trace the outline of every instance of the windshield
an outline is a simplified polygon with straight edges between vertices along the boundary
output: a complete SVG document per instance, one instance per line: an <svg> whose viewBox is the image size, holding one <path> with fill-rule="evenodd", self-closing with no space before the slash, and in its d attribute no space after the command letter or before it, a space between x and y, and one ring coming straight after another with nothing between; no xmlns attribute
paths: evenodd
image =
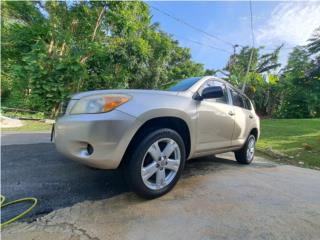
<svg viewBox="0 0 320 240"><path fill-rule="evenodd" d="M188 78L177 82L175 85L172 86L167 90L172 91L185 91L191 87L193 85L199 80L202 78L200 77L191 77L193 78Z"/></svg>

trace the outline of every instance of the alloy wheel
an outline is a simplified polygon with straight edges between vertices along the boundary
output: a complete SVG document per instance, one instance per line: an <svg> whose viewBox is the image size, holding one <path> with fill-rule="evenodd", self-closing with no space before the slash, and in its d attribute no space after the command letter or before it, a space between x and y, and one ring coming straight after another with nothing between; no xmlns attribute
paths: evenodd
<svg viewBox="0 0 320 240"><path fill-rule="evenodd" d="M179 146L173 139L169 138L161 138L153 143L148 149L145 154L142 162L141 169L141 176L144 183L148 188L154 190L158 190L163 188L167 186L172 182L176 175L179 169L181 160L181 154Z"/></svg>
<svg viewBox="0 0 320 240"><path fill-rule="evenodd" d="M253 159L255 150L255 141L254 137L251 137L249 140L247 147L247 160L251 161Z"/></svg>

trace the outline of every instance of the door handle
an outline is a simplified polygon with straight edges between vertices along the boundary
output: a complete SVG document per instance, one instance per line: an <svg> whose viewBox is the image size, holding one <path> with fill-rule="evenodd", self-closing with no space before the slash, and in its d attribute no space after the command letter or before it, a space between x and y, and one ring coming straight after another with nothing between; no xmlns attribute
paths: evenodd
<svg viewBox="0 0 320 240"><path fill-rule="evenodd" d="M249 114L249 118L252 119L253 117L253 115Z"/></svg>
<svg viewBox="0 0 320 240"><path fill-rule="evenodd" d="M230 111L227 113L231 116L234 116L236 114L234 112Z"/></svg>

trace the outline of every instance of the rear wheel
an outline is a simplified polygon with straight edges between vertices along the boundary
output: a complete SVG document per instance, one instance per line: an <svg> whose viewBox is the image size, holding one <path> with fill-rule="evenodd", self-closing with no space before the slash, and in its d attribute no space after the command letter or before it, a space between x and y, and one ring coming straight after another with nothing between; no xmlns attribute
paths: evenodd
<svg viewBox="0 0 320 240"><path fill-rule="evenodd" d="M125 167L125 176L128 183L134 192L143 197L148 198L156 198L170 191L179 179L185 163L185 147L182 139L178 133L170 129L162 128L164 129L159 129L147 134L143 141L137 144L131 156L129 156L128 161Z"/></svg>
<svg viewBox="0 0 320 240"><path fill-rule="evenodd" d="M256 140L254 135L250 134L246 142L242 148L240 150L236 151L235 152L235 157L238 162L242 164L250 164L253 160L254 159L255 147Z"/></svg>

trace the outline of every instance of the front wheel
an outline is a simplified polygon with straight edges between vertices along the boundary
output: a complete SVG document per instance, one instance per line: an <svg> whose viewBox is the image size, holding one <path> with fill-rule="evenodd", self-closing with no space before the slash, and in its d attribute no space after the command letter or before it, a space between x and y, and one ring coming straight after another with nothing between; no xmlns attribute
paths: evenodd
<svg viewBox="0 0 320 240"><path fill-rule="evenodd" d="M246 142L242 148L236 151L235 152L235 157L238 162L242 164L250 164L253 160L254 159L255 147L256 140L254 135L249 135L249 136Z"/></svg>
<svg viewBox="0 0 320 240"><path fill-rule="evenodd" d="M179 179L185 163L185 148L183 140L177 132L171 129L162 128L164 129L159 129L147 134L143 141L137 144L135 149L125 167L125 176L128 183L134 192L143 197L148 198L154 198L159 197L170 191L172 189Z"/></svg>

